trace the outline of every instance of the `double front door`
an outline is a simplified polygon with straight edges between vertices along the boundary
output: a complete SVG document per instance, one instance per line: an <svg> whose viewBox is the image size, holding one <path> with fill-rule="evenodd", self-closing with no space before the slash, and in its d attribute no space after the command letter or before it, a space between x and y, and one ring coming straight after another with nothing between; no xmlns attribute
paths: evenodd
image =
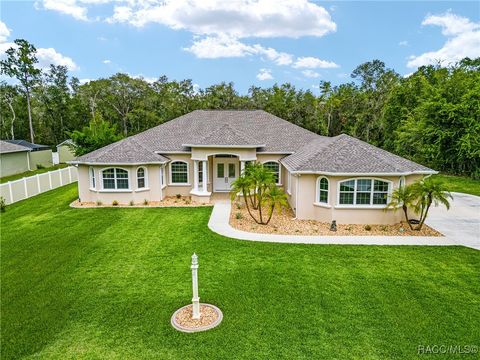
<svg viewBox="0 0 480 360"><path fill-rule="evenodd" d="M239 173L239 163L238 158L215 158L214 173L214 191L230 191L232 182L238 177Z"/></svg>

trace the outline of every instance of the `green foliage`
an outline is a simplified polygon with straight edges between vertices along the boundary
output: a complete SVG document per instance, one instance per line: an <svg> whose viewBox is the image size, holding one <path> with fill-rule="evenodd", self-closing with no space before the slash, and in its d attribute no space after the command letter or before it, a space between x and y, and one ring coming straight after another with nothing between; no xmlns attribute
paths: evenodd
<svg viewBox="0 0 480 360"><path fill-rule="evenodd" d="M242 194L248 213L257 224L267 225L270 221L276 208L280 211L284 208L288 206L287 197L283 190L276 186L274 174L261 164L255 162L247 165L244 172L232 183L232 186L230 194L233 201L239 194ZM264 214L264 209L267 209L267 214Z"/></svg>
<svg viewBox="0 0 480 360"><path fill-rule="evenodd" d="M367 231L371 231L371 226L367 224L367 225L364 226L364 229Z"/></svg>
<svg viewBox="0 0 480 360"><path fill-rule="evenodd" d="M119 204L120 203L116 200L113 200L112 205L113 206L118 206Z"/></svg>
<svg viewBox="0 0 480 360"><path fill-rule="evenodd" d="M390 201L385 210L392 209L396 211L401 207L404 213L405 219L410 228L413 229L411 224L410 224L408 212L408 208L412 206L416 199L416 195L413 191L412 186L404 186L397 188L393 191L391 196Z"/></svg>
<svg viewBox="0 0 480 360"><path fill-rule="evenodd" d="M124 136L135 134L197 109L262 109L318 134L333 136L345 133L440 171L480 179L480 59L465 59L448 67L436 66L423 66L408 77L402 77L378 59L361 64L353 70L351 82L334 86L329 82L320 82L318 96L308 90L296 89L291 83L277 84L269 88L251 87L246 95L239 94L232 83L224 82L201 89L195 89L191 80L173 81L162 75L153 83L121 73L82 84L75 78L69 79L66 67L53 65L43 74L34 66L37 62L35 46L21 39L15 41L16 47L7 50L5 59L0 62L2 74L19 80L19 86L1 84L0 138L26 138L29 134L40 143L55 145L75 134L86 143L78 149L79 154L94 150L117 139L117 130ZM101 139L88 130L92 123L101 123L109 135Z"/></svg>
<svg viewBox="0 0 480 360"><path fill-rule="evenodd" d="M117 134L116 126L104 121L102 117L99 113L95 113L94 118L90 121L89 126L85 127L80 131L76 130L68 134L76 145L75 150L75 155L78 156L85 154L112 143L121 139L121 135Z"/></svg>
<svg viewBox="0 0 480 360"><path fill-rule="evenodd" d="M243 216L242 215L240 212L237 212L235 215L235 216L237 220L242 219Z"/></svg>
<svg viewBox="0 0 480 360"><path fill-rule="evenodd" d="M6 210L6 205L7 207L5 199L1 196L0 197L0 212L5 212Z"/></svg>

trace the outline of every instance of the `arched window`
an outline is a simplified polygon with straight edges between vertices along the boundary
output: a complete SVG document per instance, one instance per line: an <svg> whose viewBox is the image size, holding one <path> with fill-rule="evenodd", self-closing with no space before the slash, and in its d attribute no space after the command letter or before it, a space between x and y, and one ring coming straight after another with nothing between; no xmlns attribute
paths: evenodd
<svg viewBox="0 0 480 360"><path fill-rule="evenodd" d="M278 162L274 161L270 161L263 163L264 168L265 168L273 173L275 178L275 182L276 184L280 184L280 166Z"/></svg>
<svg viewBox="0 0 480 360"><path fill-rule="evenodd" d="M343 181L339 183L338 205L380 206L387 205L390 188L390 182L376 179L352 179Z"/></svg>
<svg viewBox="0 0 480 360"><path fill-rule="evenodd" d="M329 182L327 178L325 177L319 177L317 180L317 202L319 203L328 204L329 190Z"/></svg>
<svg viewBox="0 0 480 360"><path fill-rule="evenodd" d="M146 177L147 172L146 168L142 167L139 167L137 170L137 188L141 189L147 187L147 175Z"/></svg>
<svg viewBox="0 0 480 360"><path fill-rule="evenodd" d="M188 184L188 165L186 162L182 161L175 161L171 163L170 168L170 175L171 183L174 184Z"/></svg>
<svg viewBox="0 0 480 360"><path fill-rule="evenodd" d="M89 167L90 184L90 188L95 190L96 186L95 171L93 167Z"/></svg>
<svg viewBox="0 0 480 360"><path fill-rule="evenodd" d="M120 168L110 168L102 170L103 189L129 189L128 171Z"/></svg>

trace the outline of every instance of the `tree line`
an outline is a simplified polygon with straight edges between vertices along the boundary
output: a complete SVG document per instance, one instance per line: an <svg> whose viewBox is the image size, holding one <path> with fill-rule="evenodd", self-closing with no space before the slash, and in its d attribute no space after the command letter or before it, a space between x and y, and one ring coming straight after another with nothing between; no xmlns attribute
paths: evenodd
<svg viewBox="0 0 480 360"><path fill-rule="evenodd" d="M82 146L80 151L87 152L122 138L145 130L197 109L262 109L318 134L331 136L346 133L397 154L444 172L480 177L480 58L472 59L466 58L450 66L434 65L421 67L408 76L403 77L378 59L361 64L351 73L351 81L338 85L325 81L319 82L319 96L309 90L297 89L291 83L276 84L268 88L252 86L244 96L236 91L233 83L222 82L199 90L190 80L175 81L163 76L152 82L122 73L81 84L78 78L69 76L67 67L53 65L47 70L39 70L35 46L24 40L18 39L0 63L1 73L17 81L1 83L0 122L0 138L5 139L29 139L33 142L55 145L68 138L73 138Z"/></svg>

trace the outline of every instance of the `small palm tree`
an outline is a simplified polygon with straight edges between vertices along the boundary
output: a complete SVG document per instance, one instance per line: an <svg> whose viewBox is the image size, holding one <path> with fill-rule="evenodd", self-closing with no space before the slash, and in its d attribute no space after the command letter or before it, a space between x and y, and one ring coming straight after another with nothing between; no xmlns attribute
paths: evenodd
<svg viewBox="0 0 480 360"><path fill-rule="evenodd" d="M410 222L408 214L408 207L412 206L416 198L415 194L412 190L412 186L403 186L393 191L389 204L387 205L386 209L392 209L396 211L401 207L404 213L405 219L411 230L414 230Z"/></svg>
<svg viewBox="0 0 480 360"><path fill-rule="evenodd" d="M259 222L252 213L250 207L252 200L251 200L253 184L251 179L246 172L240 175L237 179L233 181L231 187L230 195L232 202L240 194L243 196L246 208L250 216L254 219L256 223L260 223Z"/></svg>
<svg viewBox="0 0 480 360"><path fill-rule="evenodd" d="M449 199L453 199L450 193L443 184L431 178L426 178L416 183L412 184L412 191L417 201L414 207L415 211L420 214L420 220L419 225L414 229L420 231L427 217L431 205L437 206L442 203L448 210L450 207Z"/></svg>
<svg viewBox="0 0 480 360"><path fill-rule="evenodd" d="M265 223L266 226L270 221L273 215L275 208L278 208L279 212L284 208L288 207L288 202L287 197L283 190L277 187L276 185L272 185L269 189L264 198L264 202L268 205L269 212L267 221Z"/></svg>

